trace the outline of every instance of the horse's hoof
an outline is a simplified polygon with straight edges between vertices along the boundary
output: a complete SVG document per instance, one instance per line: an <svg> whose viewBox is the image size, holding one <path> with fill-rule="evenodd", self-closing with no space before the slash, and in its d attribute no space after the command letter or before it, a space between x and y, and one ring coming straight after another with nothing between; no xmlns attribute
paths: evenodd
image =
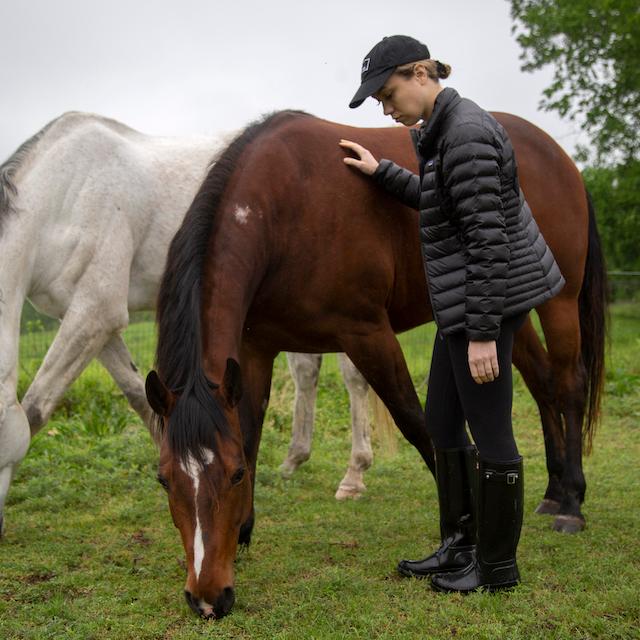
<svg viewBox="0 0 640 640"><path fill-rule="evenodd" d="M553 524L553 530L558 532L572 534L582 532L586 525L584 518L580 516L566 515L557 515Z"/></svg>
<svg viewBox="0 0 640 640"><path fill-rule="evenodd" d="M297 468L297 467L289 463L285 462L279 467L280 474L282 478L286 480L291 479L293 475Z"/></svg>
<svg viewBox="0 0 640 640"><path fill-rule="evenodd" d="M543 515L555 515L559 513L560 507L560 502L552 499L548 499L544 498L540 503L536 509L535 513Z"/></svg>
<svg viewBox="0 0 640 640"><path fill-rule="evenodd" d="M352 486L348 486L344 487L340 486L336 492L335 499L340 500L344 500L351 499L355 500L362 497L366 489L364 486L360 488Z"/></svg>

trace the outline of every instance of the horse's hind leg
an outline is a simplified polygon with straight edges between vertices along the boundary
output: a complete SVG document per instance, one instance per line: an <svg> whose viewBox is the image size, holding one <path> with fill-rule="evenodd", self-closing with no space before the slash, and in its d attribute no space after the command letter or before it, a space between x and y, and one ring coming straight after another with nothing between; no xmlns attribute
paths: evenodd
<svg viewBox="0 0 640 640"><path fill-rule="evenodd" d="M144 383L121 335L116 333L110 337L98 357L100 361L109 372L129 402L131 406L139 415L150 431L153 437L157 439L154 429L153 413L146 398Z"/></svg>
<svg viewBox="0 0 640 640"><path fill-rule="evenodd" d="M30 433L27 420L21 406L17 402L7 407L0 404L0 423L2 427L0 431L0 538L2 537L4 526L4 506L12 479L20 463L26 454L30 440Z"/></svg>
<svg viewBox="0 0 640 640"><path fill-rule="evenodd" d="M370 438L368 415L368 402L367 398L368 384L362 375L345 354L338 354L340 368L349 394L350 400L352 435L352 450L347 472L341 482L335 495L336 499L359 498L366 490L363 478L364 472L372 465L373 455Z"/></svg>
<svg viewBox="0 0 640 640"><path fill-rule="evenodd" d="M586 406L587 394L586 375L581 355L581 339L577 299L553 299L538 310L545 334L553 375L556 402L564 421L564 455L562 479L563 498L553 526L555 530L570 533L578 532L584 528L585 522L580 506L584 499L586 484L582 467L582 429Z"/></svg>
<svg viewBox="0 0 640 640"><path fill-rule="evenodd" d="M538 406L543 431L548 477L548 485L543 499L535 511L540 514L556 514L559 510L563 495L561 480L563 471L564 445L561 418L555 399L554 384L549 356L542 344L529 318L527 320L516 336L513 352L513 363L518 369Z"/></svg>
<svg viewBox="0 0 640 640"><path fill-rule="evenodd" d="M341 346L386 406L403 435L418 451L433 474L435 470L432 444L426 429L424 413L416 392L399 343L387 321L376 330L366 335L355 333L340 336Z"/></svg>
<svg viewBox="0 0 640 640"><path fill-rule="evenodd" d="M286 458L280 467L280 472L284 478L290 478L298 467L310 458L314 423L315 407L319 373L323 356L317 354L287 353L289 368L294 381L295 393L292 429L292 438Z"/></svg>

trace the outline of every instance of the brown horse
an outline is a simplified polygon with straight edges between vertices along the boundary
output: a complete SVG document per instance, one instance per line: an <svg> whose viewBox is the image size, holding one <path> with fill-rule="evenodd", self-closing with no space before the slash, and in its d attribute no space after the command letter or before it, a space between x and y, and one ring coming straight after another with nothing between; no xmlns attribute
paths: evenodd
<svg viewBox="0 0 640 640"><path fill-rule="evenodd" d="M262 424L269 397L273 360L279 351L346 352L389 409L398 427L433 471L432 448L425 428L423 411L395 334L432 320L419 245L417 212L404 207L360 174L345 167L338 139L358 140L375 154L416 169L416 158L407 129L355 129L296 112L282 112L249 127L228 148L208 174L172 243L159 296L157 370L147 377L147 395L163 426L159 478L167 490L172 517L181 534L188 560L187 601L196 612L207 617L225 616L234 602L233 562L238 544L249 542L253 521L253 485ZM581 459L583 431L589 443L598 411L603 368L605 294L603 268L594 219L579 172L555 142L530 123L508 114L495 114L508 131L516 150L522 187L567 282L562 293L538 309L546 341L546 351L529 320L518 334L513 358L541 409L550 481L540 512L557 512L556 529L575 532L585 524L580 509L585 490Z"/></svg>

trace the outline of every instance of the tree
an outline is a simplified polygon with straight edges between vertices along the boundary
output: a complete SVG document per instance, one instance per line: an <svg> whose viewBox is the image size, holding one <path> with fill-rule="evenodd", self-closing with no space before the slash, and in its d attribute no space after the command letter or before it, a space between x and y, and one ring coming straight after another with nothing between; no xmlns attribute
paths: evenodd
<svg viewBox="0 0 640 640"><path fill-rule="evenodd" d="M591 135L598 164L625 163L629 160L640 158L638 135L640 128L640 6L637 0L510 0L512 17L514 24L512 30L523 51L520 57L523 71L533 71L552 63L554 67L554 79L544 91L540 107L548 111L556 111L578 122L582 129ZM580 149L580 159L586 161L591 155L587 149Z"/></svg>
<svg viewBox="0 0 640 640"><path fill-rule="evenodd" d="M583 171L583 178L593 200L598 219L598 224L608 268L618 270L640 271L640 253L638 249L638 241L640 237L640 161L629 161L624 166L588 168Z"/></svg>

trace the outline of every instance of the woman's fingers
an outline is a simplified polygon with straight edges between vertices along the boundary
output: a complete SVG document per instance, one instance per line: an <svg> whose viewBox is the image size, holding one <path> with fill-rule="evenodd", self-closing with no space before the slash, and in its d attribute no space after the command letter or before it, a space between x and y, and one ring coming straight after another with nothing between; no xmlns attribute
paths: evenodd
<svg viewBox="0 0 640 640"><path fill-rule="evenodd" d="M492 381L494 377L487 370L485 361L481 361L476 363L470 367L473 379L476 383L480 384ZM475 375L473 374L475 369Z"/></svg>
<svg viewBox="0 0 640 640"><path fill-rule="evenodd" d="M476 383L481 384L494 381L498 377L499 373L496 345L495 341L480 342L478 341L469 341L468 356L470 372L472 377Z"/></svg>
<svg viewBox="0 0 640 640"><path fill-rule="evenodd" d="M378 162L370 152L361 145L352 141L342 139L339 141L339 145L344 148L349 150L359 157L355 158L351 157L344 158L344 163L357 168L364 173L371 176L377 168Z"/></svg>
<svg viewBox="0 0 640 640"><path fill-rule="evenodd" d="M495 356L491 358L491 368L492 374L494 379L498 378L499 374L499 366L497 358L497 356Z"/></svg>
<svg viewBox="0 0 640 640"><path fill-rule="evenodd" d="M342 139L338 142L340 146L347 148L353 151L362 158L363 152L368 152L363 146L355 142L347 140Z"/></svg>

